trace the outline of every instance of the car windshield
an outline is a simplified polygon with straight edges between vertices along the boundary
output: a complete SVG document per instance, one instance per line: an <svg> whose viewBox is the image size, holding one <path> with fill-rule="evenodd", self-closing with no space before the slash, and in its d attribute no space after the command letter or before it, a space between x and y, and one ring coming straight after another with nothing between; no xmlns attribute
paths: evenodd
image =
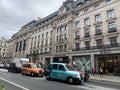
<svg viewBox="0 0 120 90"><path fill-rule="evenodd" d="M31 64L31 68L37 68L37 65L35 64Z"/></svg>
<svg viewBox="0 0 120 90"><path fill-rule="evenodd" d="M20 63L15 63L17 67L22 67L22 64Z"/></svg>
<svg viewBox="0 0 120 90"><path fill-rule="evenodd" d="M75 71L74 68L69 65L66 65L66 68L70 71Z"/></svg>

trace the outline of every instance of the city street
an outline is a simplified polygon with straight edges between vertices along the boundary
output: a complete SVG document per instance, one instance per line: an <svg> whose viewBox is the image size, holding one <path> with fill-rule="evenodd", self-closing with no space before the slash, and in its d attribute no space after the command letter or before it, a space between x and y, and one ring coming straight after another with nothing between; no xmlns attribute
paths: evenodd
<svg viewBox="0 0 120 90"><path fill-rule="evenodd" d="M84 83L84 85L70 85L66 83L58 81L48 81L44 78L46 77L41 78L37 77L25 76L18 73L17 74L15 73L11 73L7 72L7 70L0 69L0 84L3 84L6 89L7 90L119 90L120 88L120 83L104 82L90 79L89 81Z"/></svg>

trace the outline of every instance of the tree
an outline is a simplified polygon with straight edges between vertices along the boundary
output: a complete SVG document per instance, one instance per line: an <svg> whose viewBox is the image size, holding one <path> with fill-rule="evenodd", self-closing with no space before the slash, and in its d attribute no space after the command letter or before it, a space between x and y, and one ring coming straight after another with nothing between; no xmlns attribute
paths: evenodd
<svg viewBox="0 0 120 90"><path fill-rule="evenodd" d="M37 62L39 53L37 53L39 52L34 50L32 54L31 52L32 60L33 62Z"/></svg>

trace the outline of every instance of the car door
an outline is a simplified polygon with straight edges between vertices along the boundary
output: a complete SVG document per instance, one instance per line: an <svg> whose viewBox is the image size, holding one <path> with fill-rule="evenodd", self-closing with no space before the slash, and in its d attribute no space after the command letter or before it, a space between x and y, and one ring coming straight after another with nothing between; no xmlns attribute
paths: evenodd
<svg viewBox="0 0 120 90"><path fill-rule="evenodd" d="M57 77L58 65L57 64L53 64L52 66L52 70L50 74L50 77L54 79L55 79L59 78Z"/></svg>
<svg viewBox="0 0 120 90"><path fill-rule="evenodd" d="M67 78L67 72L64 66L65 65L59 65L58 69L57 74L58 79L62 80L66 80Z"/></svg>

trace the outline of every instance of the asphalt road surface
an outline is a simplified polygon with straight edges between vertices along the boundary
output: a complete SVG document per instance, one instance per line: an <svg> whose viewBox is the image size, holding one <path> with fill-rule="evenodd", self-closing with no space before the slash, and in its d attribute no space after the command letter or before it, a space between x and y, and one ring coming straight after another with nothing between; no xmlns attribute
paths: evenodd
<svg viewBox="0 0 120 90"><path fill-rule="evenodd" d="M6 90L120 90L120 83L104 82L95 80L91 80L91 79L87 82L84 83L84 85L70 85L64 82L58 81L47 81L44 76L43 78L37 77L25 76L18 73L11 73L7 72L7 70L0 69L0 83L4 84L6 88Z"/></svg>

